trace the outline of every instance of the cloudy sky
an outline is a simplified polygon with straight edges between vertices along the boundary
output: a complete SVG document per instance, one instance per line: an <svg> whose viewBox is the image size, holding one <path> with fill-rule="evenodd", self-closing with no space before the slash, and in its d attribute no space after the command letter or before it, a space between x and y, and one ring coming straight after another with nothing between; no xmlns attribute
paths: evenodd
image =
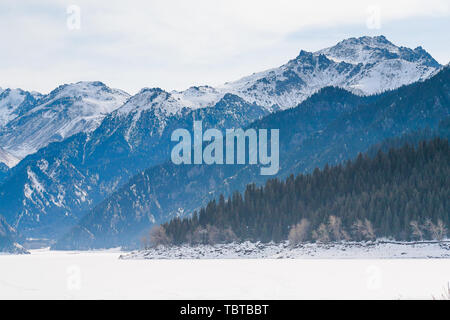
<svg viewBox="0 0 450 320"><path fill-rule="evenodd" d="M192 85L217 85L251 73L280 65L295 57L301 49L312 51L333 45L344 38L382 34L396 44L414 48L421 45L442 64L450 62L450 4L449 0L373 0L326 1L272 0L127 0L51 0L0 0L0 86L48 92L60 84L86 80L100 80L111 86L135 93L142 87L160 87L167 90L184 89Z"/></svg>

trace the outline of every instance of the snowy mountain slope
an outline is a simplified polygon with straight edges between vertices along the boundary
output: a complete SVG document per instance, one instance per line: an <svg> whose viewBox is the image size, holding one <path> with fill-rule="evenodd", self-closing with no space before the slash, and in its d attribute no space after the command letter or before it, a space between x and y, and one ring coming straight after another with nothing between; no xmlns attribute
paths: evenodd
<svg viewBox="0 0 450 320"><path fill-rule="evenodd" d="M182 104L169 93L159 88L144 88L137 94L133 96L110 117L121 119L131 118L130 124L124 134L125 139L131 146L133 143L132 135L136 128L137 123L140 121L143 114L150 115L153 120L149 129L153 132L150 134L157 132L161 133L165 129L167 119L180 113L183 108Z"/></svg>
<svg viewBox="0 0 450 320"><path fill-rule="evenodd" d="M361 70L362 66L345 63L337 63L329 59L323 55L318 55L308 52L302 50L298 56L283 66L246 77L232 83L228 83L223 86L222 90L233 92L248 101L257 103L266 107L271 111L275 105L282 109L294 107L322 88L329 85L337 86L341 86L354 74L358 74Z"/></svg>
<svg viewBox="0 0 450 320"><path fill-rule="evenodd" d="M441 65L435 60L421 47L414 49L396 46L383 36L373 37L365 37L345 39L332 47L315 52L309 52L301 50L298 56L282 66L250 75L236 81L226 83L218 87L204 86L194 86L182 91L172 91L159 101L172 100L167 112L171 113L183 107L194 109L213 106L227 93L232 93L251 103L255 103L264 107L271 111L294 107L322 88L328 86L337 86L351 91L357 94L375 94L428 78L440 69ZM142 89L146 90L161 90L159 89ZM155 99L155 106L159 103Z"/></svg>
<svg viewBox="0 0 450 320"><path fill-rule="evenodd" d="M148 88L142 89L139 93L132 97L122 106L105 119L101 127L107 127L109 122L114 122L114 133L120 132L131 148L152 136L171 133L166 131L167 126L174 130L181 125L185 125L185 120L182 119L189 115L191 116L196 115L201 118L214 114L214 120L205 124L218 124L221 128L225 122L234 127L247 123L256 119L267 113L259 105L247 103L246 101L232 94L221 94L209 87L197 88L193 87L183 92L167 92L159 88ZM214 97L214 104L210 107L205 101L203 94L208 94L208 97ZM230 116L236 119L230 122ZM192 130L192 126L187 128ZM208 99L208 103L212 101ZM146 138L143 133L148 136ZM222 108L224 104L226 107ZM217 123L219 120L221 124Z"/></svg>
<svg viewBox="0 0 450 320"><path fill-rule="evenodd" d="M40 99L42 95L38 93L33 93L21 90L22 89L6 89L4 90L0 88L0 127L4 126L10 121L26 112L36 104L36 101Z"/></svg>
<svg viewBox="0 0 450 320"><path fill-rule="evenodd" d="M448 121L450 113L450 69L444 68L438 74L423 82L416 83L385 93L373 96L362 97L338 88L324 88L295 108L271 114L251 124L252 128L280 128L280 170L276 177L284 178L291 174L310 172L326 164L337 165L351 158L388 138L398 137L408 132L420 131L426 128L437 129L443 121ZM164 164L152 167L136 175L109 197L99 203L67 234L55 244L54 249L82 249L112 247L131 244L137 245L140 232L146 232L154 222L163 223L175 217L192 213L196 210L221 194L228 196L235 190L243 191L247 183L263 184L268 178L260 175L259 167L250 165L234 166L212 165L175 165L169 161Z"/></svg>
<svg viewBox="0 0 450 320"><path fill-rule="evenodd" d="M383 91L387 89L393 89L412 82L424 80L429 77L441 67L421 46L414 49L403 47L398 47L389 41L383 36L377 37L362 37L358 39L353 38L344 40L339 43L335 46L318 51L317 53L326 55L330 59L337 62L343 62L355 64L360 63L371 66L365 72L358 75L349 82L349 89L353 89L360 90L364 93L375 93Z"/></svg>
<svg viewBox="0 0 450 320"><path fill-rule="evenodd" d="M13 118L13 113L5 114L2 119L9 120L0 130L0 146L17 158L22 159L27 155L33 153L52 142L60 141L79 132L89 132L95 129L106 115L119 107L128 99L129 95L121 90L112 89L99 82L80 82L73 84L63 85L54 90L49 94L42 97L29 106L28 110L23 110L17 117Z"/></svg>
<svg viewBox="0 0 450 320"><path fill-rule="evenodd" d="M369 63L351 60L355 57L329 47L325 53L300 51L299 56L280 67L243 78L216 88L206 86L192 87L184 91L167 92L158 88L146 89L131 97L119 90L110 89L100 82L84 82L61 86L48 95L39 98L35 105L20 116L13 119L0 129L0 146L10 153L19 158L32 153L8 173L8 179L0 188L0 209L5 209L5 216L12 225L23 231L54 235L63 231L55 228L69 226L77 221L84 212L119 188L132 176L141 170L166 161L170 153L170 133L181 126L191 130L193 119L203 119L206 126L222 128L243 127L271 111L293 107L325 86L333 85L346 88L358 94L376 92L425 78L440 68L439 64L419 49L401 49L392 44L387 44L385 37L351 38L339 47L359 52L363 48L367 54L373 52L373 61ZM369 41L371 45L363 44Z"/></svg>
<svg viewBox="0 0 450 320"><path fill-rule="evenodd" d="M1 147L0 148L0 162L4 163L6 166L10 168L15 166L20 160L20 159L11 154Z"/></svg>
<svg viewBox="0 0 450 320"><path fill-rule="evenodd" d="M117 113L120 115L127 114L131 112L140 112L148 110L155 110L155 114L162 116L175 114L181 111L182 107L181 103L176 100L171 94L159 88L144 88L137 94L133 96L128 100L126 104L119 108Z"/></svg>
<svg viewBox="0 0 450 320"><path fill-rule="evenodd" d="M400 59L406 61L420 63L421 65L435 68L439 68L441 66L420 46L415 49L411 49L406 47L398 47L388 40L383 36L371 37L365 36L358 38L352 38L346 39L331 47L319 51L316 53L325 55L330 59L339 62L343 61L349 63L356 64L360 63L367 64L372 64L380 62L382 60L391 60Z"/></svg>
<svg viewBox="0 0 450 320"><path fill-rule="evenodd" d="M143 228L147 227L155 221L160 222L168 217L186 214L185 209L191 209L190 205L193 201L196 206L215 193L217 189L228 188L233 182L233 177L238 173L246 181L250 181L251 171L244 172L245 166L177 166L170 163L151 168L134 177L116 192L94 207L67 236L58 243L58 248L87 248L95 242L95 246L108 246L112 243L129 243L123 238L129 238L129 232L138 235ZM327 93L314 97L308 107L300 107L288 111L299 111L299 115L291 113L288 118L295 122L289 129L283 124L285 129L296 133L298 140L322 128L339 114L366 100L366 99L338 90L330 89ZM283 116L283 111L272 116ZM87 240L86 235L91 234L91 239Z"/></svg>
<svg viewBox="0 0 450 320"><path fill-rule="evenodd" d="M342 41L332 47L313 52L309 52L302 50L298 56L282 66L250 75L236 81L226 83L221 86L214 88L207 86L193 87L181 92L175 91L171 94L185 106L193 108L209 106L215 103L226 93L232 93L251 103L255 103L265 107L270 111L294 107L322 88L328 86L337 86L358 94L375 94L426 79L436 73L442 66L429 54L421 47L414 49L396 46L383 36L371 37L364 36L359 38L350 38Z"/></svg>
<svg viewBox="0 0 450 320"><path fill-rule="evenodd" d="M192 109L205 107L210 106L218 101L225 95L224 91L208 86L195 86L191 87L184 91L172 91L171 94L177 101L184 106Z"/></svg>
<svg viewBox="0 0 450 320"><path fill-rule="evenodd" d="M134 112L136 119L147 107L155 109L162 122L164 117L180 112L184 108L195 109L213 106L227 93L235 94L250 103L255 103L264 107L269 111L294 107L325 86L335 86L344 88L358 94L372 94L395 88L428 78L442 67L422 48L411 49L394 45L383 36L345 39L334 46L313 53L302 50L298 56L280 67L254 74L215 88L208 86L192 87L184 91L173 91L169 93L157 88L151 89L143 89L122 109L122 113ZM99 82L80 82L75 84L61 86L48 95L42 97L19 90L2 92L0 96L0 125L4 125L0 133L0 146L17 158L21 159L45 146L50 142L62 140L78 132L90 132L98 126L105 115L116 109L126 101L129 95L119 90L111 89ZM37 104L32 100L40 98ZM15 108L20 109L20 113L15 112Z"/></svg>
<svg viewBox="0 0 450 320"><path fill-rule="evenodd" d="M222 89L232 92L251 102L255 102L269 108L275 103L283 109L293 107L324 86L338 86L359 94L373 94L392 89L428 78L442 66L420 47L413 50L408 48L398 47L391 43L384 36L374 37L350 38L339 43L335 46L313 53L301 51L298 57L278 68L259 73L225 85Z"/></svg>
<svg viewBox="0 0 450 320"><path fill-rule="evenodd" d="M229 82L216 88L204 87L194 87L177 94L183 102L205 105L210 105L217 101L224 93L232 93L252 103L254 102L265 107L269 110L273 110L274 104L282 109L294 107L325 86L337 86L351 91L358 94L375 94L428 78L441 68L440 64L435 60L422 48L411 49L397 46L387 40L384 36L372 37L351 38L340 42L336 45L313 53L302 50L296 58L277 68L253 74L233 82Z"/></svg>
<svg viewBox="0 0 450 320"><path fill-rule="evenodd" d="M123 106L107 115L97 129L89 133L79 133L61 142L53 143L24 159L9 172L7 180L0 186L0 206L8 222L26 236L54 238L77 222L82 215L94 205L113 192L135 174L148 167L166 161L170 156L171 147L170 136L174 129L185 128L192 131L193 120L202 119L204 128L223 128L244 127L256 119L268 114L264 108L248 103L236 96L227 94L212 107L192 110L181 106L169 93L159 89L144 89L136 95L130 98Z"/></svg>

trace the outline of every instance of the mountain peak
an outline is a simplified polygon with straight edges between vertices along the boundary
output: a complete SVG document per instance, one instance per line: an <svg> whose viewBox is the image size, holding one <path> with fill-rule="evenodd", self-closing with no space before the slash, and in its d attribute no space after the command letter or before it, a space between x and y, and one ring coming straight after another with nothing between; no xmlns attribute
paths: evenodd
<svg viewBox="0 0 450 320"><path fill-rule="evenodd" d="M356 64L360 63L365 64L374 64L388 60L403 60L409 62L422 64L429 67L439 68L440 64L427 52L420 46L413 50L409 48L395 45L384 36L381 35L372 37L368 36L364 36L357 38L349 38L341 41L334 46L316 52L316 54L320 53L324 54L329 58L335 61L339 62L343 61L349 63Z"/></svg>
<svg viewBox="0 0 450 320"><path fill-rule="evenodd" d="M385 38L387 37L381 35L375 37L365 36L357 38L353 37L341 41L334 46L316 52L316 54L324 54L328 57L338 62L344 61L345 62L354 64L363 63L363 64L376 62L386 58L391 58L398 57L399 48Z"/></svg>
<svg viewBox="0 0 450 320"><path fill-rule="evenodd" d="M176 113L182 109L182 107L170 93L160 88L143 88L135 95L129 98L127 102L121 107L117 111L119 115L123 115L135 112L139 112L149 110L155 110L158 114L163 113L172 114Z"/></svg>
<svg viewBox="0 0 450 320"><path fill-rule="evenodd" d="M311 57L313 54L310 52L306 51L302 49L297 57L298 60L298 58L307 57Z"/></svg>
<svg viewBox="0 0 450 320"><path fill-rule="evenodd" d="M192 109L202 108L214 105L218 101L222 98L224 93L219 89L206 85L200 86L193 86L184 91L172 91L171 94L182 106Z"/></svg>
<svg viewBox="0 0 450 320"><path fill-rule="evenodd" d="M0 144L8 153L16 158L21 159L47 145L51 142L59 141L80 132L89 132L96 129L106 115L120 107L130 97L127 93L121 90L110 88L98 81L90 82L82 81L80 82L61 85L48 94L44 96L17 91L15 100L9 93L8 98L0 97L0 126L2 122L7 129L0 131ZM0 161L4 162L10 166L16 163L15 159L4 155ZM6 104L15 106L14 108L1 106Z"/></svg>
<svg viewBox="0 0 450 320"><path fill-rule="evenodd" d="M380 36L369 36L353 37L346 39L343 40L338 43L337 46L341 45L345 45L349 46L361 44L363 45L380 47L383 46L391 46L395 47L395 45L391 42L383 35L378 35Z"/></svg>
<svg viewBox="0 0 450 320"><path fill-rule="evenodd" d="M109 87L102 82L98 81L78 81L80 82L64 84L59 86L50 92L46 97L52 98L58 96L83 97L94 96L114 93L123 96L129 96L129 94L122 90L118 89L114 89Z"/></svg>
<svg viewBox="0 0 450 320"><path fill-rule="evenodd" d="M38 95L30 93L21 89L12 89L8 88L0 91L0 126L4 126L10 121L19 116L28 110L35 102L39 97Z"/></svg>
<svg viewBox="0 0 450 320"><path fill-rule="evenodd" d="M21 159L19 159L5 150L1 147L0 148L0 162L5 164L7 167L11 168L15 166L20 160Z"/></svg>
<svg viewBox="0 0 450 320"><path fill-rule="evenodd" d="M102 82L98 81L79 81L79 82L60 85L39 101L39 106L33 110L35 111L47 107L58 106L65 109L68 107L73 108L74 106L81 109L82 113L94 114L99 113L105 114L111 112L121 106L130 96L129 94L122 90L110 88ZM75 101L81 101L78 103Z"/></svg>
<svg viewBox="0 0 450 320"><path fill-rule="evenodd" d="M391 42L383 35L378 35L380 36L364 36L357 38L349 38L352 39L356 39L356 41L364 44L371 45L389 45L396 46ZM347 40L342 40L345 41Z"/></svg>
<svg viewBox="0 0 450 320"><path fill-rule="evenodd" d="M149 95L154 95L154 96L162 94L167 94L167 92L162 89L158 87L154 87L150 88L151 87L144 87L146 88L142 88L135 96Z"/></svg>

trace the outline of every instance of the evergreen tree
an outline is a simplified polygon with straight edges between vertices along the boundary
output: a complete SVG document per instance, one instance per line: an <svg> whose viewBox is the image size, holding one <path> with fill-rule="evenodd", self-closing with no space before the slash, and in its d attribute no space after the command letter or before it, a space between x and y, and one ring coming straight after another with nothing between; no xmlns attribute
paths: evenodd
<svg viewBox="0 0 450 320"><path fill-rule="evenodd" d="M168 237L175 244L190 242L200 234L207 238L206 243L250 240L267 242L272 241L277 242L287 240L288 236L296 241L311 241L372 240L376 237L389 237L401 240L422 239L426 238L439 240L445 238L450 221L450 148L447 140L436 138L430 141L418 143L416 147L407 144L400 148L377 152L373 157L361 154L353 161L332 167L326 165L323 170L316 169L312 174L295 176L291 175L284 181L273 179L269 180L261 187L249 183L243 194L235 192L227 200L221 195L218 201L214 200L191 217L183 219L177 218L163 225ZM308 226L307 232L300 226L302 222Z"/></svg>

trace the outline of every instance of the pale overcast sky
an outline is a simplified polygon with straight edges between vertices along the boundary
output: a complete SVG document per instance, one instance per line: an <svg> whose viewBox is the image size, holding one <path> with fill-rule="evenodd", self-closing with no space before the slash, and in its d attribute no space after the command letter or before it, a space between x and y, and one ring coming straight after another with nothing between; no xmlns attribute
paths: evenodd
<svg viewBox="0 0 450 320"><path fill-rule="evenodd" d="M376 1L352 0L348 1L250 0L145 0L139 1L93 0L0 0L0 87L22 88L46 93L61 84L85 80L100 80L110 86L123 89L133 94L143 87L160 87L167 90L184 89L193 85L215 85L234 80L251 73L278 66L295 57L301 49L312 51L333 45L344 38L383 34L395 44L411 47L422 46L442 64L450 62L450 0L380 0Z"/></svg>

